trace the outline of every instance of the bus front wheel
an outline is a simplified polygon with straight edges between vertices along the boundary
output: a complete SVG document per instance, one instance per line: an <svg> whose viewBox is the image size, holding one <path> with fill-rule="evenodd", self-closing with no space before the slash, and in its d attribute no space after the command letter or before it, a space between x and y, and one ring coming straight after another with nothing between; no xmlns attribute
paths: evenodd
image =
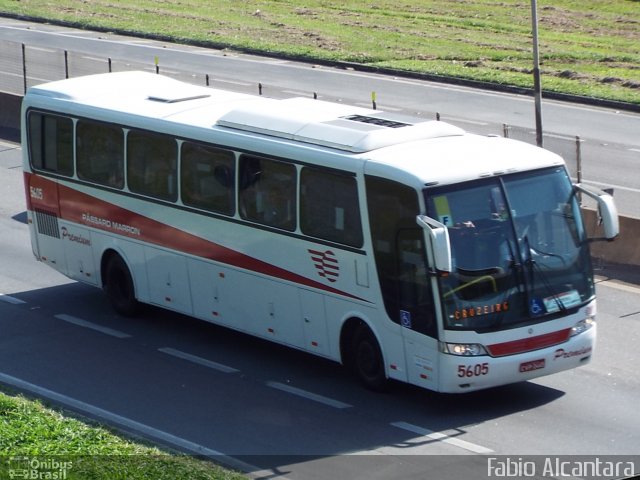
<svg viewBox="0 0 640 480"><path fill-rule="evenodd" d="M371 390L379 392L387 391L389 387L389 381L386 377L382 353L376 338L370 329L365 325L361 325L355 333L353 343L353 365L355 373L358 378L365 387Z"/></svg>
<svg viewBox="0 0 640 480"><path fill-rule="evenodd" d="M120 314L126 316L133 316L138 312L139 304L135 295L135 289L132 277L126 264L122 258L117 254L113 254L108 260L106 265L104 289L115 311Z"/></svg>

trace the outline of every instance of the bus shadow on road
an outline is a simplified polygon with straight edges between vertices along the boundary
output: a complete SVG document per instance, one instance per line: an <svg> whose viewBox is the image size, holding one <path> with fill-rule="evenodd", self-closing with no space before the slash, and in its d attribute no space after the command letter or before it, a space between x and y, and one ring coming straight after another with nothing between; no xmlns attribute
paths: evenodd
<svg viewBox="0 0 640 480"><path fill-rule="evenodd" d="M387 456L484 453L491 450L470 442L468 432L474 426L490 422L508 422L504 418L546 406L564 396L565 392L532 382L526 382L465 394L439 394L403 384L395 384L389 393L377 394L364 389L338 364L261 339L155 307L145 307L139 317L134 319L119 316L112 312L104 295L98 289L73 282L63 285L11 294L24 303L14 305L9 313L3 313L3 323L11 314L21 317L7 330L33 345L43 345L30 368L47 377L48 389L87 403L101 391L97 398L108 398L109 411L160 431L182 432L181 437L272 472L284 471L287 465L324 461L335 456L383 454ZM81 323L70 324L60 319L72 317L100 328L86 330ZM107 338L100 329L126 333L127 338ZM343 407L337 409L317 399L337 399ZM287 385L294 394L280 388L275 390L272 385ZM183 353L182 358L165 355L167 351ZM126 359L137 359L138 365L127 366ZM57 364L61 352L66 352L63 364ZM56 343L55 348L49 348L53 337ZM111 368L120 373L107 375ZM229 367L228 371L221 373L220 367ZM56 373L47 375L46 368ZM473 437L478 443L478 432Z"/></svg>
<svg viewBox="0 0 640 480"><path fill-rule="evenodd" d="M22 212L21 212L12 216L11 218L14 220L24 224L27 224L27 213L28 212L24 211Z"/></svg>

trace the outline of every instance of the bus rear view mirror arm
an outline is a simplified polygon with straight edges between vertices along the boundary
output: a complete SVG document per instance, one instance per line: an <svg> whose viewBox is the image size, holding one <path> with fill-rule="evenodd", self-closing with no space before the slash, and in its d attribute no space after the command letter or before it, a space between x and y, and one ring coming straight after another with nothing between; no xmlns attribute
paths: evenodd
<svg viewBox="0 0 640 480"><path fill-rule="evenodd" d="M597 202L598 212L598 222L603 226L604 234L604 240L612 241L619 235L619 224L618 213L612 195L605 191L593 187L580 184L576 184L575 187L578 191L585 194L593 199ZM591 240L603 240L599 238Z"/></svg>
<svg viewBox="0 0 640 480"><path fill-rule="evenodd" d="M443 224L429 217L419 214L416 218L417 223L428 233L433 250L435 268L441 272L453 272L452 262L451 249L447 227Z"/></svg>

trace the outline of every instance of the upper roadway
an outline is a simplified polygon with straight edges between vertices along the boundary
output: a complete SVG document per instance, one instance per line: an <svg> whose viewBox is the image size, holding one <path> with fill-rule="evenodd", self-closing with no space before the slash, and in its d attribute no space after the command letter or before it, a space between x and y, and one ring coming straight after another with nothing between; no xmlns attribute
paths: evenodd
<svg viewBox="0 0 640 480"><path fill-rule="evenodd" d="M213 87L258 93L258 83L262 83L264 95L283 97L318 94L318 98L371 107L371 92L376 92L378 109L431 118L439 113L441 118L476 133L489 134L503 134L503 124L511 126L511 136L535 143L534 105L531 97L408 78L389 76L231 52L83 30L0 17L0 43L5 41L4 56L22 43L26 46L28 85L61 78L64 74L63 50L69 51L70 76L107 71L107 58L113 59L114 69L154 68L154 59L158 59L160 72L196 83L204 83L207 74ZM573 176L577 178L576 155L576 135L581 139L582 181L602 188L613 187L621 214L640 218L640 178L638 165L640 161L640 113L543 99L544 146L564 157ZM22 69L0 61L0 91L10 83L22 93Z"/></svg>

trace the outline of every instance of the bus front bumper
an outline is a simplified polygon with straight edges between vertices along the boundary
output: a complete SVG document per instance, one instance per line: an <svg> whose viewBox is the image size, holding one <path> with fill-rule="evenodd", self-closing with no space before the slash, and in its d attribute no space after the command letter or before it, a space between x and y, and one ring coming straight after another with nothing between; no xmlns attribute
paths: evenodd
<svg viewBox="0 0 640 480"><path fill-rule="evenodd" d="M439 391L447 393L462 393L489 388L497 386L525 381L585 365L590 362L595 345L597 327L595 323L589 330L569 338L566 342L538 350L499 357L483 356L459 356L448 354L441 357L439 377Z"/></svg>

